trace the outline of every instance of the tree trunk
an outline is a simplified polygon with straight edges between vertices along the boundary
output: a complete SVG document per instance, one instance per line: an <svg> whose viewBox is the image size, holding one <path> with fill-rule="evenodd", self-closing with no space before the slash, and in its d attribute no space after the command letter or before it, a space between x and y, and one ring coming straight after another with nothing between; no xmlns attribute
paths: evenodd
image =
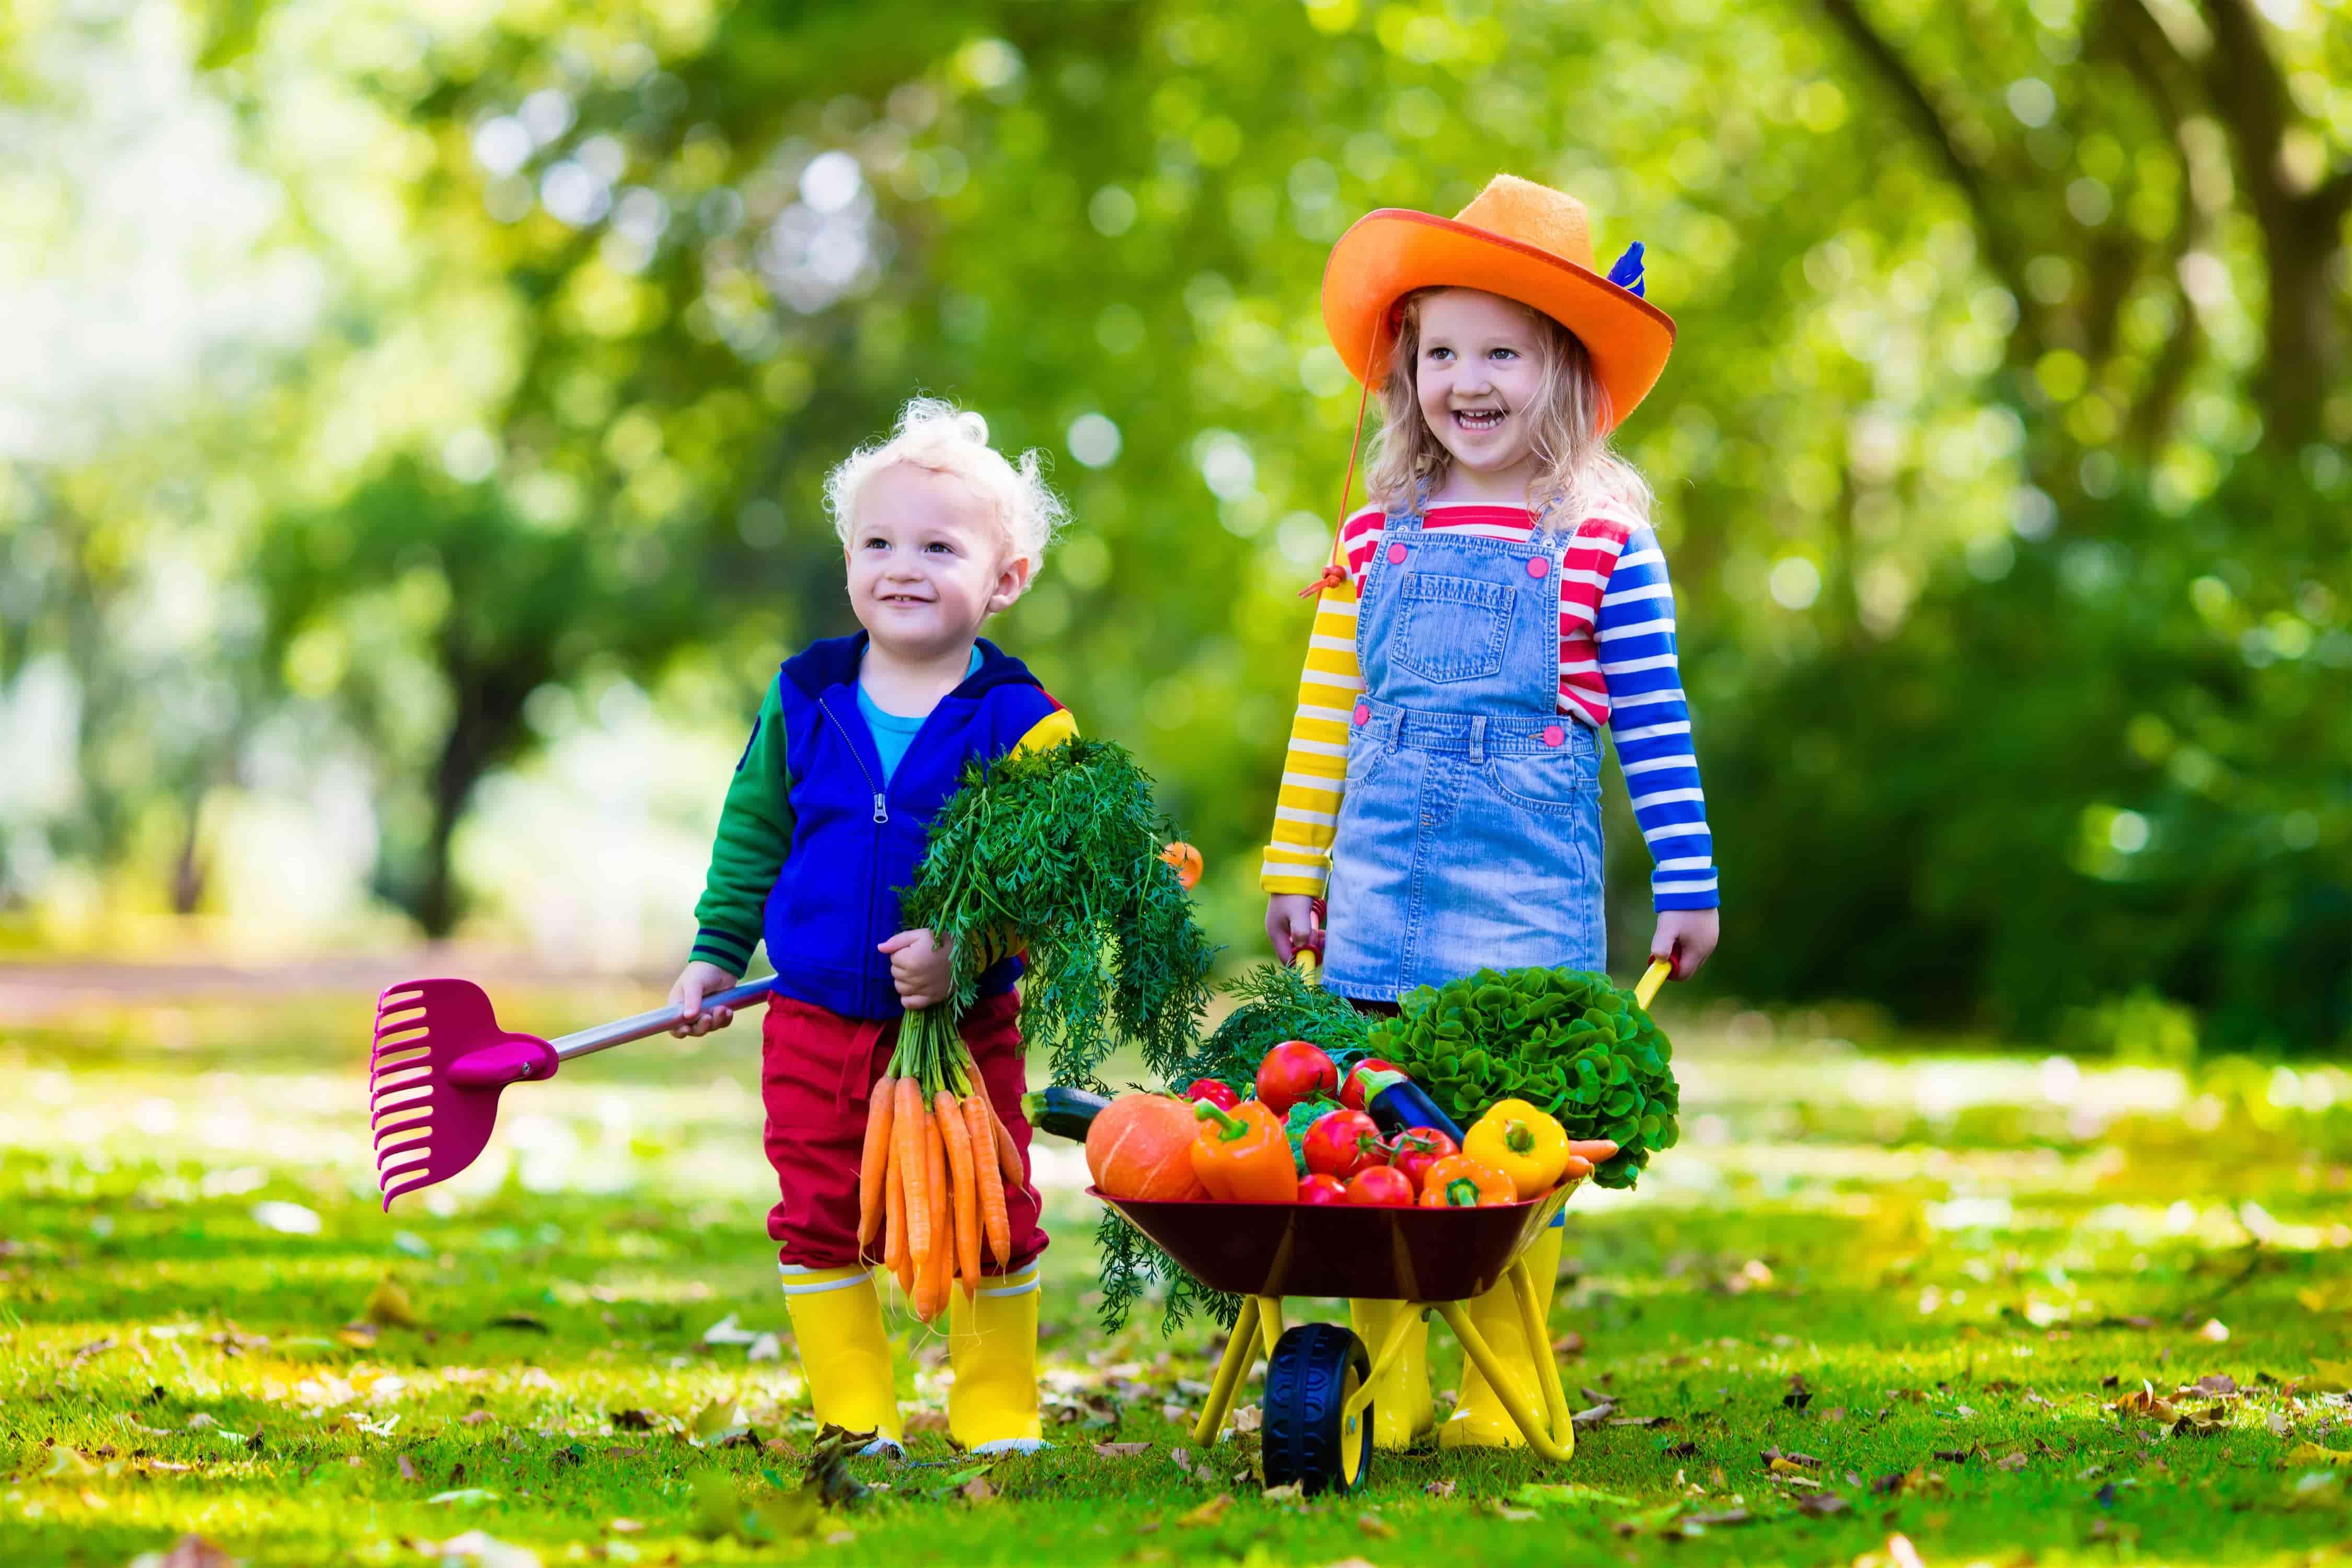
<svg viewBox="0 0 2352 1568"><path fill-rule="evenodd" d="M432 779L433 825L425 848L424 874L412 912L430 938L439 941L450 935L463 911L451 865L450 844L479 778L517 747L523 734L523 704L541 680L541 671L476 670L457 667L450 671L457 708Z"/></svg>

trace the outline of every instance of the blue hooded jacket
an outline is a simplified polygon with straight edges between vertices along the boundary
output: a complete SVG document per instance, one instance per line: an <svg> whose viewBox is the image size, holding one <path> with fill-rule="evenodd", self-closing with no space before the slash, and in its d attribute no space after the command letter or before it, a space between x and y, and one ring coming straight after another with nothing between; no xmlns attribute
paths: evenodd
<svg viewBox="0 0 2352 1568"><path fill-rule="evenodd" d="M928 826L971 760L991 761L1012 751L1050 721L1053 740L1070 731L1068 718L1022 662L981 638L982 665L933 709L887 783L874 740L856 700L856 683L868 637L863 633L814 643L782 666L771 708L782 739L783 795L789 810L790 845L765 900L761 930L778 975L775 991L849 1018L895 1018L903 1012L880 943L903 929L898 891L912 885L926 847ZM1016 957L1001 962L981 976L982 995L1011 990L1022 969ZM770 754L756 725L744 766ZM713 935L707 915L698 956Z"/></svg>

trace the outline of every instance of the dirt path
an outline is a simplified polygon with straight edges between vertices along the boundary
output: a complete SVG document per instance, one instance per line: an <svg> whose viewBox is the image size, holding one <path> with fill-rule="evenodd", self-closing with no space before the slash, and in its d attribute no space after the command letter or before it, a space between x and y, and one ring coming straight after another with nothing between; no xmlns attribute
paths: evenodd
<svg viewBox="0 0 2352 1568"><path fill-rule="evenodd" d="M388 954L248 965L226 962L149 963L66 961L0 963L0 1024L28 1024L97 1005L185 1001L240 996L374 994L399 981L432 975L462 975L507 984L662 984L667 976L595 973L557 966L532 956L489 949L439 946Z"/></svg>

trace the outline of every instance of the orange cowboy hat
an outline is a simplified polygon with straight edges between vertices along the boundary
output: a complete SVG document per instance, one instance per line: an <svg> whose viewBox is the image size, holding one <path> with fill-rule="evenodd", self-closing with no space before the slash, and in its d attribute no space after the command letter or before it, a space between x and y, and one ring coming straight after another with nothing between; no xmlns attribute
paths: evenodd
<svg viewBox="0 0 2352 1568"><path fill-rule="evenodd" d="M1586 207L1567 195L1509 174L1498 174L1453 220L1409 209L1378 209L1360 219L1337 241L1327 266L1322 290L1322 313L1332 342L1350 373L1369 388L1381 373L1394 327L1393 308L1408 293L1425 287L1454 286L1480 289L1521 302L1560 322L1584 343L1609 399L1612 426L1630 414L1654 386L1669 355L1676 330L1671 318L1641 297L1640 245L1633 246L1606 278L1595 269Z"/></svg>

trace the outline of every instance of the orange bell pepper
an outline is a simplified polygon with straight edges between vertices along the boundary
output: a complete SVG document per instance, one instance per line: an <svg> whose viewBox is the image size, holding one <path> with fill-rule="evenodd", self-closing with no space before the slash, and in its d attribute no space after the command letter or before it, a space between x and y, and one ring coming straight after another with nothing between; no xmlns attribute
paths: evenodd
<svg viewBox="0 0 2352 1568"><path fill-rule="evenodd" d="M1434 1207L1507 1205L1517 1201L1516 1188L1509 1174L1465 1155L1454 1155L1437 1161L1428 1167L1423 1179L1420 1206Z"/></svg>
<svg viewBox="0 0 2352 1568"><path fill-rule="evenodd" d="M1262 1101L1244 1101L1229 1112L1208 1100L1194 1102L1195 1115L1202 1124L1190 1152L1194 1171L1213 1199L1223 1201L1294 1203L1298 1195L1296 1168L1284 1125Z"/></svg>

